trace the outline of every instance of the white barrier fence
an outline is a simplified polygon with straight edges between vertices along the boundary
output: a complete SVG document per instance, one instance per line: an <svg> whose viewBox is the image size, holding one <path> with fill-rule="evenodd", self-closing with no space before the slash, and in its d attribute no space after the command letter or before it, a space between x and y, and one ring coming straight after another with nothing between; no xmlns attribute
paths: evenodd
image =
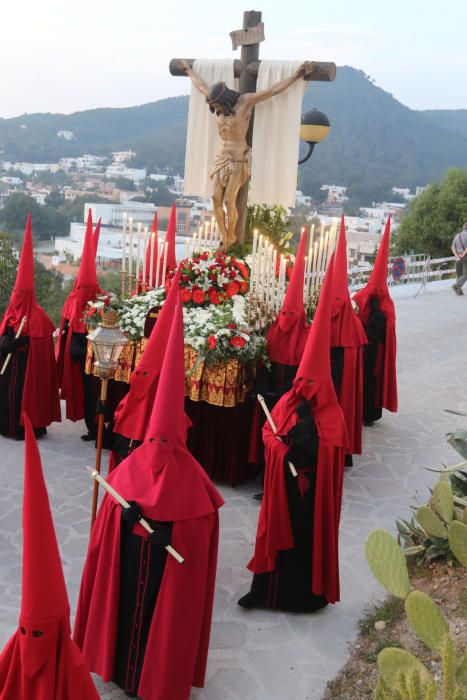
<svg viewBox="0 0 467 700"><path fill-rule="evenodd" d="M454 256L441 258L431 258L425 255L412 255L410 256L397 256L389 259L388 266L388 286L398 286L402 284L413 283L418 283L422 284L433 281L455 276L455 260ZM369 265L364 267L353 267L348 269L349 283L349 288L351 292L356 291L365 286L371 273L373 266Z"/></svg>

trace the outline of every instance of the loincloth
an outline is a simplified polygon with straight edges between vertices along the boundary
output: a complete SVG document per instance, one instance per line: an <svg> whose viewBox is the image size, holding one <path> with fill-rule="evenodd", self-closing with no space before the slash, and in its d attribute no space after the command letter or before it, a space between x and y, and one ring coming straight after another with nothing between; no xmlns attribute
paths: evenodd
<svg viewBox="0 0 467 700"><path fill-rule="evenodd" d="M219 174L220 183L222 187L226 187L229 179L233 172L240 172L242 176L242 182L246 182L249 178L251 174L251 149L248 149L244 154L243 160L235 159L232 155L227 153L219 154L216 156L210 178L213 179L216 174Z"/></svg>

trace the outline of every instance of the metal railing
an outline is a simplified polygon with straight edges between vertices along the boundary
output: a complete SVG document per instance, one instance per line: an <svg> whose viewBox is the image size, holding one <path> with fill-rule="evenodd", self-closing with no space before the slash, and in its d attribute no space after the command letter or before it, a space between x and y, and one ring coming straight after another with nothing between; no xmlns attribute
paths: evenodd
<svg viewBox="0 0 467 700"><path fill-rule="evenodd" d="M388 266L388 276L387 280L388 286L394 287L402 284L413 283L418 283L423 284L428 282L455 276L455 260L454 256L441 258L430 258L428 255L397 256L389 259ZM365 286L373 269L373 265L369 265L362 267L353 267L348 269L349 285L349 290L353 292L358 290ZM403 267L399 262L403 260Z"/></svg>

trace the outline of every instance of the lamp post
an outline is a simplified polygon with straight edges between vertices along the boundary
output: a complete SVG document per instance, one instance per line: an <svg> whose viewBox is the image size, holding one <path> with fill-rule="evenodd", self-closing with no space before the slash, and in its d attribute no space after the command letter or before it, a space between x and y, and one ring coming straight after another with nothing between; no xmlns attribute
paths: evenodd
<svg viewBox="0 0 467 700"><path fill-rule="evenodd" d="M100 402L97 437L95 470L100 473L104 420L104 408L107 398L108 380L114 376L118 365L118 360L124 347L127 342L127 338L117 325L118 315L115 311L108 311L102 313L102 321L92 333L86 336L91 343L95 359L94 365L98 376L101 380ZM91 532L96 517L98 494L98 482L94 480L94 486L91 517Z"/></svg>
<svg viewBox="0 0 467 700"><path fill-rule="evenodd" d="M328 117L322 112L316 109L312 109L302 115L300 130L300 138L308 144L309 149L307 155L299 161L299 165L307 161L311 156L315 145L326 138L330 129L330 123Z"/></svg>

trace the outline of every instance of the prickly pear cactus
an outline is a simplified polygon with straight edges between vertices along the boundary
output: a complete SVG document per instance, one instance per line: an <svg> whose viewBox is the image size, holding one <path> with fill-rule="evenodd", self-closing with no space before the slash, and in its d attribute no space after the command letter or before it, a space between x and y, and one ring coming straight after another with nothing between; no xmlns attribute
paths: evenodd
<svg viewBox="0 0 467 700"><path fill-rule="evenodd" d="M375 578L392 594L399 598L406 599L410 591L410 583L405 558L399 546L394 538L386 531L382 529L376 529L370 533L367 540L365 550L367 562Z"/></svg>
<svg viewBox="0 0 467 700"><path fill-rule="evenodd" d="M463 523L467 524L467 508L464 508L462 516L462 519Z"/></svg>
<svg viewBox="0 0 467 700"><path fill-rule="evenodd" d="M379 673L390 686L395 686L400 673L406 675L413 671L418 671L420 678L423 682L431 680L431 675L427 669L414 655L407 651L402 649L389 647L382 650L378 655L377 662Z"/></svg>
<svg viewBox="0 0 467 700"><path fill-rule="evenodd" d="M415 515L416 519L425 532L430 536L438 537L443 539L447 539L448 533L447 528L435 512L428 506L420 506L417 510Z"/></svg>
<svg viewBox="0 0 467 700"><path fill-rule="evenodd" d="M449 524L453 519L454 509L453 492L450 483L443 481L438 481L434 487L431 502L434 509L444 522Z"/></svg>
<svg viewBox="0 0 467 700"><path fill-rule="evenodd" d="M451 550L456 558L463 566L467 568L467 524L459 521L454 521L449 525L448 532L448 537Z"/></svg>
<svg viewBox="0 0 467 700"><path fill-rule="evenodd" d="M467 688L467 652L465 652L457 668L456 675L456 680L458 684Z"/></svg>
<svg viewBox="0 0 467 700"><path fill-rule="evenodd" d="M442 643L445 634L448 633L448 626L440 609L430 596L420 591L414 591L410 593L405 602L405 608L408 619L411 626L419 637L428 647L434 651L438 651Z"/></svg>

